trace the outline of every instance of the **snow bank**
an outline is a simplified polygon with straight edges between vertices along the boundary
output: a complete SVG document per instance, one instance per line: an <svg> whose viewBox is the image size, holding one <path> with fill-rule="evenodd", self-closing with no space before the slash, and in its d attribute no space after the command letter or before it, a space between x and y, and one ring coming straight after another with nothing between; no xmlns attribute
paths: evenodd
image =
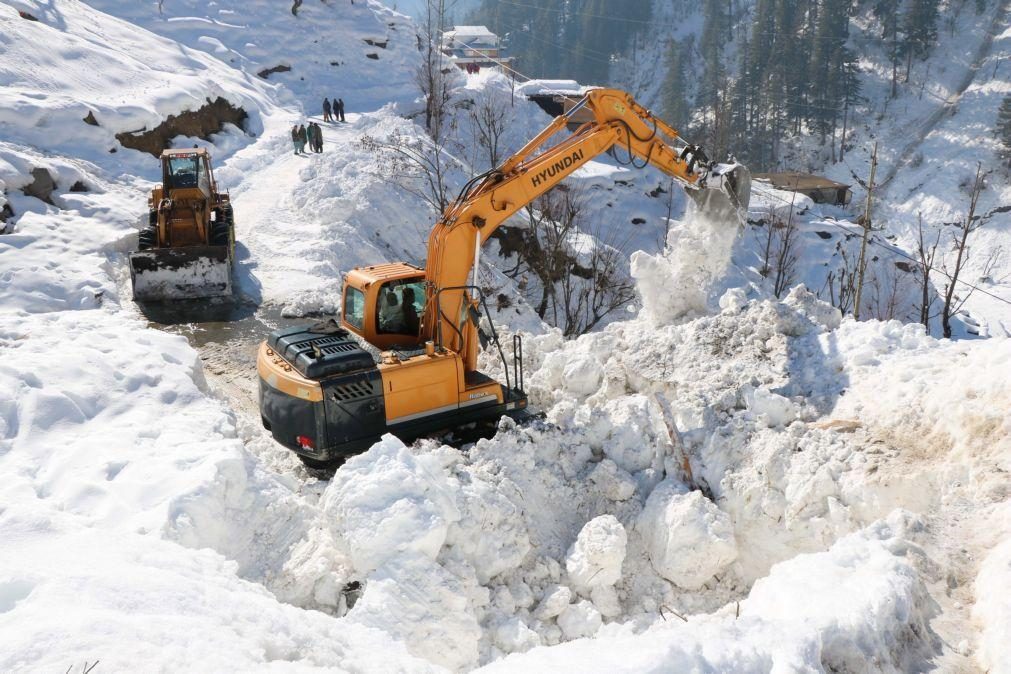
<svg viewBox="0 0 1011 674"><path fill-rule="evenodd" d="M1011 540L1006 540L991 551L982 562L980 572L976 579L974 588L977 599L973 609L973 615L982 627L978 656L985 669L996 674L1002 674L1011 671L1011 664L1008 660L1008 644L1011 644L1011 599L1008 595L1008 587L1011 587Z"/></svg>

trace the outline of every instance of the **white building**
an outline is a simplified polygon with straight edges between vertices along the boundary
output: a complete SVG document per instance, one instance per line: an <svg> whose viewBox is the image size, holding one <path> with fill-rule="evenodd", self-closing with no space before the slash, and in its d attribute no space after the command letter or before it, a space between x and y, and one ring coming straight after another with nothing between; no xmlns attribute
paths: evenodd
<svg viewBox="0 0 1011 674"><path fill-rule="evenodd" d="M511 58L504 55L500 47L500 38L484 26L455 26L450 30L443 33L441 46L443 53L453 57L460 68L465 68L469 65L475 65L479 67L491 67L501 64L511 62Z"/></svg>

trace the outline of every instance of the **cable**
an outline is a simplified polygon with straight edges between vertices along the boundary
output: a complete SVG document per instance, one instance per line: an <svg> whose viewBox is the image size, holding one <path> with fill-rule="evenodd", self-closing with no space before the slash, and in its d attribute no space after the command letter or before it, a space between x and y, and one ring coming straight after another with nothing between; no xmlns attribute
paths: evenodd
<svg viewBox="0 0 1011 674"><path fill-rule="evenodd" d="M939 268L931 269L954 282L962 284L982 294L1011 306L1011 301L989 292L973 284L961 279L953 279L951 275ZM878 246L896 255L912 262L917 265L921 264L920 260L908 255L896 247L887 246L879 241L868 235L868 243ZM752 187L754 191L766 197L777 200L785 204L790 204L792 203L771 193ZM848 234L854 234L850 230L834 221L824 220L824 223L838 228Z"/></svg>

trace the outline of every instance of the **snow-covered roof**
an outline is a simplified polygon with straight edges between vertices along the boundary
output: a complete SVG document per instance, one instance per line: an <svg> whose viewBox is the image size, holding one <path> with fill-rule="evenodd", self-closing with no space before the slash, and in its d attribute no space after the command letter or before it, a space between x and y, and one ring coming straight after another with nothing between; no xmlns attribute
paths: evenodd
<svg viewBox="0 0 1011 674"><path fill-rule="evenodd" d="M498 36L489 30L486 26L481 25L479 26L454 26L452 30L444 32L444 35L449 35L458 38L470 37L475 38L488 38L497 40Z"/></svg>
<svg viewBox="0 0 1011 674"><path fill-rule="evenodd" d="M564 93L582 93L586 88L574 80L562 80L534 79L518 85L517 92L527 96L541 94Z"/></svg>

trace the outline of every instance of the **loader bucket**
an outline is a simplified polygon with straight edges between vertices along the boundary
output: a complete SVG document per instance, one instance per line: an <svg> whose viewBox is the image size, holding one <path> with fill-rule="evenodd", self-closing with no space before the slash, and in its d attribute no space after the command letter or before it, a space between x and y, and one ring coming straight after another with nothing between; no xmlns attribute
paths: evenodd
<svg viewBox="0 0 1011 674"><path fill-rule="evenodd" d="M204 245L176 248L158 248L132 253L129 260L135 301L152 301L226 296L232 294L231 279L231 259L229 246L215 246Z"/></svg>
<svg viewBox="0 0 1011 674"><path fill-rule="evenodd" d="M750 199L751 179L750 171L743 165L734 163L732 164L715 164L710 168L705 186L700 189L688 191L700 211L713 220L733 222L740 224L746 223Z"/></svg>

